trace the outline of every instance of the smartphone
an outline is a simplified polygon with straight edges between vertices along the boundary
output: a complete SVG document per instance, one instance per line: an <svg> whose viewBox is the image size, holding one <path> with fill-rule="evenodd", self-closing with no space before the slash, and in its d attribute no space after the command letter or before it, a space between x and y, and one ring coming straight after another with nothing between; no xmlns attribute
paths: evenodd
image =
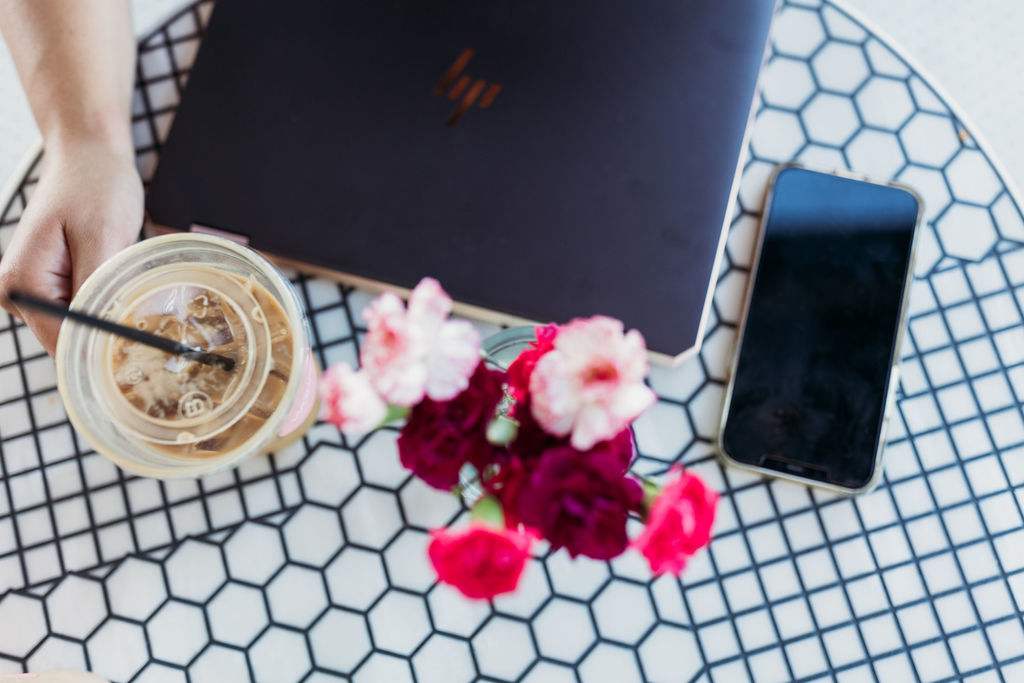
<svg viewBox="0 0 1024 683"><path fill-rule="evenodd" d="M730 380L725 397L718 447L726 462L763 473L850 494L868 491L877 480L889 409L898 383L897 365L910 283L916 234L923 203L910 188L787 165L777 170L769 186Z"/></svg>

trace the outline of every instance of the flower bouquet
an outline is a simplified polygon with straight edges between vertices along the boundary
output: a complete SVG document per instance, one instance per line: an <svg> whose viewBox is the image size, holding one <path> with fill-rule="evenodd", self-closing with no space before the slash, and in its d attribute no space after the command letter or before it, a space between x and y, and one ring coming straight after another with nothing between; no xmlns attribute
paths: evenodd
<svg viewBox="0 0 1024 683"><path fill-rule="evenodd" d="M435 280L426 278L412 291L407 307L395 294L382 294L364 312L368 330L361 347L361 371L340 363L326 370L320 384L324 418L349 434L366 432L384 424L405 420L397 444L402 465L430 486L462 495L471 489L470 523L461 528L433 530L427 554L440 580L454 586L469 598L486 599L515 590L536 539L543 538L554 548L601 560L614 558L632 546L644 556L655 574L681 572L688 558L709 542L718 497L695 475L677 467L665 487L629 474L634 451L631 424L656 398L643 381L648 369L645 343L639 331L625 332L620 321L600 316L536 328L535 338L505 370L490 367L482 356L479 335L471 324L449 318L453 303ZM630 540L626 526L630 516L644 521L643 531Z"/></svg>

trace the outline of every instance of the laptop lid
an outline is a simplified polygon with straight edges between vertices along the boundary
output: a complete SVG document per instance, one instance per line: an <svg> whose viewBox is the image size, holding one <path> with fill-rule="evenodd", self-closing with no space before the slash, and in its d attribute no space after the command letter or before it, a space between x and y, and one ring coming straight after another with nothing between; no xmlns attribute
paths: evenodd
<svg viewBox="0 0 1024 683"><path fill-rule="evenodd" d="M302 0L290 3L218 1L147 196L151 221L182 231L196 223L245 236L255 248L361 281L409 289L424 275L435 275L458 302L514 319L555 322L598 313L614 316L643 332L652 351L674 357L698 347L773 4L746 0L594 0L583 5L545 0Z"/></svg>

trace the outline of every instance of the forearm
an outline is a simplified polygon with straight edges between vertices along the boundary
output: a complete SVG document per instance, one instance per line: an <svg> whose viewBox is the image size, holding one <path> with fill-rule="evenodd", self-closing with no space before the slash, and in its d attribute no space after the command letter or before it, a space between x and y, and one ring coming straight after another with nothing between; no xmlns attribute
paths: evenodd
<svg viewBox="0 0 1024 683"><path fill-rule="evenodd" d="M35 118L47 145L59 145L71 142L97 141L131 151L131 96L135 65L135 44L131 22L129 0L0 0L0 30L11 52Z"/></svg>

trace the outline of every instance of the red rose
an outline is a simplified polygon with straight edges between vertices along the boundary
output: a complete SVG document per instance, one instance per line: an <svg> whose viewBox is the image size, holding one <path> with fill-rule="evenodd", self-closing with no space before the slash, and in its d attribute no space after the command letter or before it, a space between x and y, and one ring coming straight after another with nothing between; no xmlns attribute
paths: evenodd
<svg viewBox="0 0 1024 683"><path fill-rule="evenodd" d="M569 447L567 438L553 436L544 431L531 415L527 399L515 440L507 446L507 451L499 459L500 469L484 482L486 490L501 502L510 525L522 523L519 513L519 496L524 486L528 486L531 475L541 457L546 451L557 448ZM628 428L611 439L595 445L588 453L608 453L621 464L621 474L625 473L633 459L634 451L632 433Z"/></svg>
<svg viewBox="0 0 1024 683"><path fill-rule="evenodd" d="M486 430L503 395L504 373L489 369L481 362L470 378L468 387L451 400L439 402L426 397L412 409L398 439L399 456L402 464L429 485L444 490L450 489L458 483L459 471L466 462L472 462L479 470L499 458L500 450L486 440Z"/></svg>
<svg viewBox="0 0 1024 683"><path fill-rule="evenodd" d="M644 531L633 541L633 545L644 555L655 574L670 573L678 575L684 568L688 558L709 543L719 495L707 487L697 475L679 469L679 477L664 488L652 504Z"/></svg>
<svg viewBox="0 0 1024 683"><path fill-rule="evenodd" d="M440 581L452 585L470 599L490 599L497 595L515 590L529 558L530 538L527 534L509 529L499 529L475 521L467 528L459 531L435 530L428 548L428 555Z"/></svg>
<svg viewBox="0 0 1024 683"><path fill-rule="evenodd" d="M522 399L526 397L529 388L530 378L537 363L541 357L553 349L559 328L554 323L535 327L535 341L531 342L528 348L523 350L507 369L509 386L516 399Z"/></svg>
<svg viewBox="0 0 1024 683"><path fill-rule="evenodd" d="M609 559L620 554L627 545L626 523L629 511L639 511L644 495L639 484L624 474L628 460L614 447L622 442L617 438L596 446L589 451L581 452L566 444L547 450L533 468L528 481L518 492L516 504L518 516L525 524L539 531L556 548L565 547L573 557L581 554L597 559Z"/></svg>

